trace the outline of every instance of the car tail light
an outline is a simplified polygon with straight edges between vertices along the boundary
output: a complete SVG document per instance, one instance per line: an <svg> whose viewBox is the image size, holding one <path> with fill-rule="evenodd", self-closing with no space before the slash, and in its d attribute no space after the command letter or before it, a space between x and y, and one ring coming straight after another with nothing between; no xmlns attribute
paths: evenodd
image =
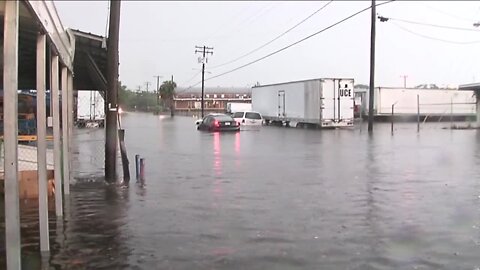
<svg viewBox="0 0 480 270"><path fill-rule="evenodd" d="M239 126L240 126L240 122L236 121L236 125Z"/></svg>
<svg viewBox="0 0 480 270"><path fill-rule="evenodd" d="M215 127L219 127L220 125L220 123L216 120L214 123Z"/></svg>

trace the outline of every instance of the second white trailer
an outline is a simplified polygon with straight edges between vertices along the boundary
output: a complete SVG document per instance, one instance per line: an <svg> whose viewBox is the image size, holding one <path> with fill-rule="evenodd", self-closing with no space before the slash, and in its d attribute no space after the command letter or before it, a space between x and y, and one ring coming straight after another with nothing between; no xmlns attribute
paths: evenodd
<svg viewBox="0 0 480 270"><path fill-rule="evenodd" d="M474 91L460 91L456 89L427 89L405 88L381 87L376 87L374 93L374 115L379 117L384 116L391 116L392 110L392 105L394 105L394 113L398 116L415 116L419 113L421 117L427 116L446 116L450 115L463 116L474 116L476 111L476 100L474 95ZM364 114L368 115L368 90L362 92L362 105Z"/></svg>
<svg viewBox="0 0 480 270"><path fill-rule="evenodd" d="M252 109L257 112L261 113L266 122L287 123L295 122L299 125L309 124L316 125L323 128L328 127L344 127L353 126L354 114L353 90L354 80L347 78L323 78L259 86L252 87Z"/></svg>

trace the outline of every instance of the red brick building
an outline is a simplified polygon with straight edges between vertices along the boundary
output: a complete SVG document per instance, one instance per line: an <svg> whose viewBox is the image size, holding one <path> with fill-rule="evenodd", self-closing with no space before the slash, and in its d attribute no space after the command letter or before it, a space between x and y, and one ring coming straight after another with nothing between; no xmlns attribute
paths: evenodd
<svg viewBox="0 0 480 270"><path fill-rule="evenodd" d="M206 112L226 112L226 107L228 102L238 102L251 103L251 88L237 88L233 87L229 88L223 87L215 87L217 88L207 87L204 92L204 106ZM174 104L176 112L199 112L201 109L201 88L193 88L189 89L181 88L177 88L174 100Z"/></svg>

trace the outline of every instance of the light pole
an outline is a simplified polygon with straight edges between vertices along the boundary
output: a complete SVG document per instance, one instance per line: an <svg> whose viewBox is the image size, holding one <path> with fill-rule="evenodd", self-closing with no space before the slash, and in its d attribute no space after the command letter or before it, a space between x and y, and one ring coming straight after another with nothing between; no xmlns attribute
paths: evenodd
<svg viewBox="0 0 480 270"><path fill-rule="evenodd" d="M160 102L159 96L160 98L159 87L159 79L162 78L163 78L163 76L158 75L154 76L153 77L157 79L156 91L157 97L157 105L159 105L159 100Z"/></svg>

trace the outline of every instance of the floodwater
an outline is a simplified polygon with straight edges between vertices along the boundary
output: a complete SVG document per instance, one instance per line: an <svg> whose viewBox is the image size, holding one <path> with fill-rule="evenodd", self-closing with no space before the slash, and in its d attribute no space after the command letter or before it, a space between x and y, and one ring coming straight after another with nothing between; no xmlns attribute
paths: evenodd
<svg viewBox="0 0 480 270"><path fill-rule="evenodd" d="M126 130L126 142L132 178L128 186L105 185L98 176L99 168L92 168L90 176L84 172L88 166L103 165L81 156L75 160L75 173L81 176L74 186L66 208L65 220L56 220L52 204L50 215L51 253L49 261L43 264L44 269L379 269L480 269L480 130L445 130L439 125L426 124L418 134L415 124L397 124L393 136L388 125L378 123L373 136L369 136L362 124L351 130L315 130L278 127L263 127L259 130L230 133L206 133L197 131L192 118L130 113L123 117L122 124ZM22 202L22 233L24 269L40 269L36 202ZM76 136L82 142L77 155L86 151L95 152L88 138L101 147L98 139L103 130L78 130ZM146 161L146 179L142 184L135 181L134 154L140 154Z"/></svg>

